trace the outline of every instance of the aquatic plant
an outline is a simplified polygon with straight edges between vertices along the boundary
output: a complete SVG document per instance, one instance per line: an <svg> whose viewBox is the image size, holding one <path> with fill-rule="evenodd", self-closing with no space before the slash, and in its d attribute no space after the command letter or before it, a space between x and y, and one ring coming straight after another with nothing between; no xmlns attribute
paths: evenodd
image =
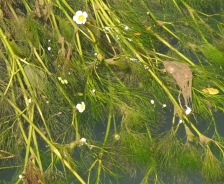
<svg viewBox="0 0 224 184"><path fill-rule="evenodd" d="M191 182L190 175L205 182L223 183L224 136L216 117L224 110L223 59L223 41L224 37L222 0L175 0L171 1L159 0L146 1L142 0L75 0L14 0L6 1L0 0L0 9L0 110L0 174L7 172L13 173L10 179L13 183L123 183L126 179L130 184L129 178L141 177L141 183L162 183L166 181L173 183Z"/></svg>

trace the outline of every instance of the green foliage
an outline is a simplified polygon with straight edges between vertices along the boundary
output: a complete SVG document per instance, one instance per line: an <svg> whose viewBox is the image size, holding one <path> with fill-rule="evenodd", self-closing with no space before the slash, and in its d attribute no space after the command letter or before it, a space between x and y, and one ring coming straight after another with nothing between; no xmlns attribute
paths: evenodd
<svg viewBox="0 0 224 184"><path fill-rule="evenodd" d="M220 134L215 114L223 110L223 57L223 0L208 1L178 0L169 1L161 0L146 1L142 0L113 0L109 1L97 0L80 1L64 0L24 1L0 1L0 108L0 169L17 168L16 174L12 178L12 182L17 183L21 182L64 183L78 182L83 183L122 183L123 178L132 178L140 171L143 176L142 183L166 183L166 178L173 183L190 182L189 174L201 178L206 182L223 182L223 156L224 151L223 138ZM78 10L86 11L88 15L86 23L80 24L72 19ZM186 68L174 67L170 61L175 61L176 66L186 66ZM213 89L217 93L212 93L207 89ZM187 102L184 94L188 94L189 98ZM199 128L202 120L204 128ZM167 116L173 116L171 122ZM79 21L85 17L80 16Z"/></svg>

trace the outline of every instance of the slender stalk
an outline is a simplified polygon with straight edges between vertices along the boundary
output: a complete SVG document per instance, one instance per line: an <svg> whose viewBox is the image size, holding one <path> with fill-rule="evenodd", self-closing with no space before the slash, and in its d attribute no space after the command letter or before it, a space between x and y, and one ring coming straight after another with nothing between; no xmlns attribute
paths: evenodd
<svg viewBox="0 0 224 184"><path fill-rule="evenodd" d="M36 155L35 154L36 158L36 159L38 163L39 168L41 173L45 173L44 172L42 164L42 160L41 160L39 148L37 139L36 134L34 128L32 132L33 142L35 147L36 153L35 151Z"/></svg>
<svg viewBox="0 0 224 184"><path fill-rule="evenodd" d="M77 116L76 112L76 108L74 108L73 111L72 124L75 130L76 134L76 140L78 140L80 138L78 124Z"/></svg>
<svg viewBox="0 0 224 184"><path fill-rule="evenodd" d="M28 134L28 138L26 144L26 153L25 157L24 166L26 166L28 162L29 158L29 154L31 146L31 144L32 136L33 128L30 124ZM32 117L33 117L32 113L34 112L34 107L32 104L32 108L31 106L30 111L28 115L31 122L32 121L33 121Z"/></svg>
<svg viewBox="0 0 224 184"><path fill-rule="evenodd" d="M104 137L103 146L105 146L107 142L110 131L111 124L112 114L112 113L111 110L108 116L107 127L106 132Z"/></svg>
<svg viewBox="0 0 224 184"><path fill-rule="evenodd" d="M89 167L88 172L88 179L87 183L90 184L90 180L91 172L94 167L98 161L98 159L95 159L91 166Z"/></svg>
<svg viewBox="0 0 224 184"><path fill-rule="evenodd" d="M100 182L100 178L102 167L102 161L99 159L98 163L97 176L96 184L99 184Z"/></svg>

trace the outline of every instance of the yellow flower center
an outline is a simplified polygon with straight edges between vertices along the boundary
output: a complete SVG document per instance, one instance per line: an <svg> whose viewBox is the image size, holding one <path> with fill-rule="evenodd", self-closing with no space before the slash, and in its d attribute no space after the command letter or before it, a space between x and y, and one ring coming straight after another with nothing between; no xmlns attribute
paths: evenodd
<svg viewBox="0 0 224 184"><path fill-rule="evenodd" d="M85 106L86 105L82 104L81 103L80 110L85 110Z"/></svg>
<svg viewBox="0 0 224 184"><path fill-rule="evenodd" d="M80 15L78 18L79 21L84 21L85 17L84 15Z"/></svg>

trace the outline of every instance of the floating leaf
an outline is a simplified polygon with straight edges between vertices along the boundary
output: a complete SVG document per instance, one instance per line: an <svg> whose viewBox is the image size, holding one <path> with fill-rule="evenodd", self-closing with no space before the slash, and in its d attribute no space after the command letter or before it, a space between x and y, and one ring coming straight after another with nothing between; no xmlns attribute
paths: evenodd
<svg viewBox="0 0 224 184"><path fill-rule="evenodd" d="M204 93L214 95L219 93L219 90L214 88L205 88L201 90L204 92Z"/></svg>

